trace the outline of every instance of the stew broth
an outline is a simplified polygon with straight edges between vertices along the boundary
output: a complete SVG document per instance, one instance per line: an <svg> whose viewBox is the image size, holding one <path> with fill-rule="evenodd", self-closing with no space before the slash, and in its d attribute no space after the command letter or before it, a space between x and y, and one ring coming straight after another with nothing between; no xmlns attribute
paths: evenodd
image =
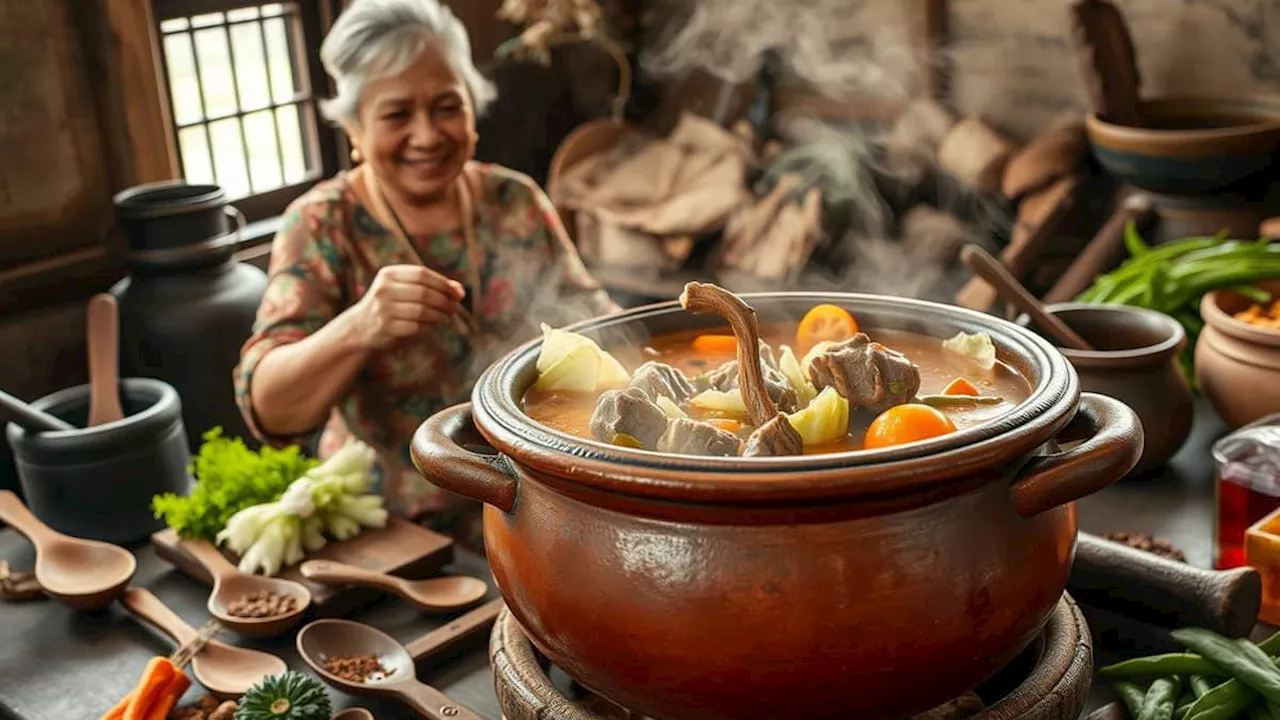
<svg viewBox="0 0 1280 720"><path fill-rule="evenodd" d="M905 355L918 366L921 379L919 396L940 394L950 381L963 377L978 388L982 395L1002 398L998 404L966 405L939 408L959 430L985 423L1006 413L1030 394L1030 383L1011 366L998 361L992 370L985 370L969 359L955 354L943 348L941 339L920 334L900 331L864 330L871 339ZM631 371L649 359L673 365L692 379L736 358L733 353L696 351L692 343L697 336L712 333L729 333L727 329L717 330L702 329L655 336L642 348L627 350L607 349ZM590 421L600 393L529 390L523 400L524 411L534 420L555 430L586 439L592 439ZM861 450L865 433L875 415L856 410L850 413L848 434L842 442L805 448L805 455ZM798 357L803 357L811 348L796 345L794 324L761 324L760 335L777 352L782 345L790 345ZM715 417L716 413L697 413L690 411L691 418Z"/></svg>

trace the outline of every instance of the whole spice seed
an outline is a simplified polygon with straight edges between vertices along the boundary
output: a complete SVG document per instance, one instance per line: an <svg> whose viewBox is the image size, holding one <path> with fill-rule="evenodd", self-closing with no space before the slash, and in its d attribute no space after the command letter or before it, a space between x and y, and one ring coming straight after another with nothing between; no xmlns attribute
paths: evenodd
<svg viewBox="0 0 1280 720"><path fill-rule="evenodd" d="M1163 557L1181 562L1186 562L1185 554L1166 540L1155 538L1145 534L1119 531L1106 534L1104 538L1116 542Z"/></svg>
<svg viewBox="0 0 1280 720"><path fill-rule="evenodd" d="M394 669L386 669L374 655L362 655L358 656L343 656L326 658L324 662L324 669L331 674L350 682L363 683L378 676L385 677L394 674Z"/></svg>
<svg viewBox="0 0 1280 720"><path fill-rule="evenodd" d="M298 609L298 600L294 596L281 594L268 591L258 591L238 598L227 605L226 610L230 616L245 618L262 618L273 617L289 613Z"/></svg>

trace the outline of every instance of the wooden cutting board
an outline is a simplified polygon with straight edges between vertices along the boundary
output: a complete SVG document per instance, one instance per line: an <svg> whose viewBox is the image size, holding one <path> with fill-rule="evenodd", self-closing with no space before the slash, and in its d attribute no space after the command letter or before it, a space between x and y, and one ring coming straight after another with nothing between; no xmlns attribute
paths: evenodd
<svg viewBox="0 0 1280 720"><path fill-rule="evenodd" d="M345 563L366 569L412 579L428 577L454 561L454 544L451 538L399 518L391 517L384 528L366 530L352 539L341 542L330 542L318 551L306 555L305 560L322 559ZM312 582L302 577L298 569L300 563L283 570L277 576L299 582L310 589L314 615L325 617L344 615L381 597L380 591L356 587L332 587ZM213 581L201 564L180 548L177 535L171 528L152 534L151 542L158 555L183 572L211 586ZM238 557L224 550L224 554L233 563L238 563Z"/></svg>

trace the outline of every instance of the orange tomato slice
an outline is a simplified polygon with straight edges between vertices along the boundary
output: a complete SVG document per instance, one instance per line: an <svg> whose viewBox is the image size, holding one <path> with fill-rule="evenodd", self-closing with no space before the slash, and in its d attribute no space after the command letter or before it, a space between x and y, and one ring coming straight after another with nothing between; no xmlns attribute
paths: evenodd
<svg viewBox="0 0 1280 720"><path fill-rule="evenodd" d="M956 431L954 423L944 414L932 406L921 404L903 404L886 410L874 419L865 433L864 446L868 449L882 448L925 440Z"/></svg>
<svg viewBox="0 0 1280 720"><path fill-rule="evenodd" d="M980 396L981 394L978 388L965 378L958 377L952 381L943 389L942 394L947 395Z"/></svg>
<svg viewBox="0 0 1280 720"><path fill-rule="evenodd" d="M708 334L698 336L692 341L693 349L700 354L736 354L737 344L736 337L732 335Z"/></svg>
<svg viewBox="0 0 1280 720"><path fill-rule="evenodd" d="M814 307L800 320L796 334L797 344L803 347L811 347L819 342L826 341L839 342L850 338L860 330L858 324L852 315L845 309L831 304L822 304Z"/></svg>

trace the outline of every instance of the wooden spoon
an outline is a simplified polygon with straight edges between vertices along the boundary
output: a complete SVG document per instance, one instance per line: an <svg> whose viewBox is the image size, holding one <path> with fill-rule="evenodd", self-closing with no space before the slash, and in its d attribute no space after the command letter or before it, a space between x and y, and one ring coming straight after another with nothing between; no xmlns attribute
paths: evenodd
<svg viewBox="0 0 1280 720"><path fill-rule="evenodd" d="M216 640L211 640L192 659L192 670L197 681L214 696L222 700L237 699L265 677L284 673L288 668L282 659L264 652L227 645ZM134 616L154 626L181 646L189 642L197 635L197 630L191 627L149 591L141 588L131 587L123 595L122 604Z"/></svg>
<svg viewBox="0 0 1280 720"><path fill-rule="evenodd" d="M309 580L328 585L354 585L377 588L398 596L429 612L452 611L480 600L488 591L487 585L477 578L464 576L440 577L413 581L330 560L311 560L303 563L299 568L302 575Z"/></svg>
<svg viewBox="0 0 1280 720"><path fill-rule="evenodd" d="M94 426L122 419L124 415L119 396L118 351L119 320L116 300L111 294L101 293L90 298L87 311L87 339L90 382L90 406L87 425Z"/></svg>
<svg viewBox="0 0 1280 720"><path fill-rule="evenodd" d="M46 594L76 610L92 610L104 607L126 587L134 575L137 565L135 557L126 549L103 542L72 537L55 531L36 518L13 492L0 489L0 519L28 538L36 549L35 578Z"/></svg>
<svg viewBox="0 0 1280 720"><path fill-rule="evenodd" d="M404 647L385 633L363 624L342 620L318 620L307 625L298 634L296 643L299 654L321 679L336 688L355 695L383 695L392 697L406 704L420 716L429 720L479 720L479 716L454 702L438 690L417 680L414 659ZM354 682L335 675L325 669L325 662L331 658L361 656L375 656L387 672L369 677L362 682Z"/></svg>
<svg viewBox="0 0 1280 720"><path fill-rule="evenodd" d="M1060 347L1082 350L1094 350L1092 346L1058 318L1047 311L1044 306L1013 277L1002 264L979 246L968 243L961 251L961 259L969 270L993 286L1002 297L1028 315L1034 323L1046 331Z"/></svg>
<svg viewBox="0 0 1280 720"><path fill-rule="evenodd" d="M348 708L332 716L331 720L376 720L371 712L363 708Z"/></svg>
<svg viewBox="0 0 1280 720"><path fill-rule="evenodd" d="M244 573L223 556L219 550L207 541L184 539L179 542L181 548L199 562L212 577L213 585L207 605L209 613L232 631L250 638L261 638L279 635L295 626L312 602L309 590L301 584L293 581ZM238 599L251 594L268 592L295 598L295 609L289 612L261 618L240 617L229 613L227 608Z"/></svg>

